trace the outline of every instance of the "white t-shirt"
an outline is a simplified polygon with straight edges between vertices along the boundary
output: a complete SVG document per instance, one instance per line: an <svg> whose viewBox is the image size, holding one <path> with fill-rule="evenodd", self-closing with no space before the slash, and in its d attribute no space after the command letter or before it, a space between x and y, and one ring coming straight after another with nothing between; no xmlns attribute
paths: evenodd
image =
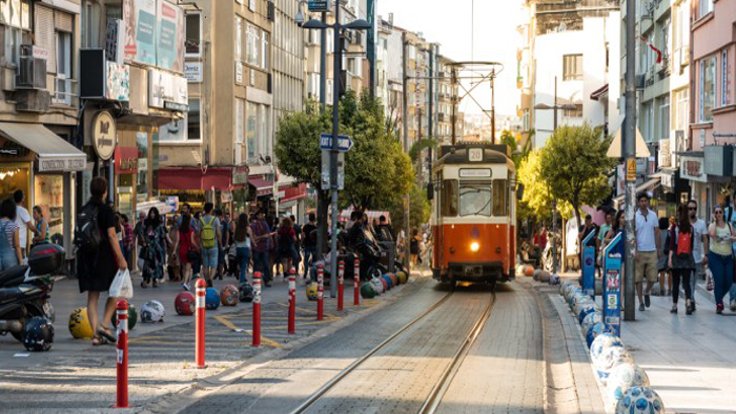
<svg viewBox="0 0 736 414"><path fill-rule="evenodd" d="M21 248L24 249L27 247L28 229L26 223L30 222L31 217L27 209L20 205L16 205L16 223L19 229L19 240Z"/></svg>
<svg viewBox="0 0 736 414"><path fill-rule="evenodd" d="M704 247L702 239L702 236L708 234L708 230L704 220L700 219L696 219L698 220L692 224L694 237L693 250L693 254L695 263L702 263L704 255Z"/></svg>
<svg viewBox="0 0 736 414"><path fill-rule="evenodd" d="M655 213L649 209L646 217L642 214L640 209L637 209L635 214L636 232L637 251L642 252L656 252L655 231L658 227L658 219Z"/></svg>

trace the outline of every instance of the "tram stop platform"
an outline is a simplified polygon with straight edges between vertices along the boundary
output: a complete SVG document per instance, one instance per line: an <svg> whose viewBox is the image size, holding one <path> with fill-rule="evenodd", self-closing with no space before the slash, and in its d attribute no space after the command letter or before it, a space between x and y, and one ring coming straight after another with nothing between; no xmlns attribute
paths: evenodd
<svg viewBox="0 0 736 414"><path fill-rule="evenodd" d="M644 311L639 311L637 302L635 321L622 322L621 337L638 364L646 370L652 386L662 398L668 413L698 413L703 414L726 413L736 413L736 312L729 311L728 304L722 315L716 314L713 292L706 291L704 281L700 281L695 293L697 311L692 315L685 315L684 292L680 296L678 314L671 314L672 296L651 296L651 306ZM579 274L561 274L563 278L577 279ZM730 300L727 294L724 303Z"/></svg>

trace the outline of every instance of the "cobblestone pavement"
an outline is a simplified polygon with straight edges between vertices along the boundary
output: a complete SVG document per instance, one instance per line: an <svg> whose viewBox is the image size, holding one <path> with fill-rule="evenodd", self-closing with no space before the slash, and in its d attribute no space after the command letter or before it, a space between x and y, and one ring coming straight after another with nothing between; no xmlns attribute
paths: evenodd
<svg viewBox="0 0 736 414"><path fill-rule="evenodd" d="M297 291L297 335L287 335L286 316L287 285L278 281L273 288L265 290L262 312L262 347L257 349L250 346L251 338L252 305L243 303L234 308L221 307L215 311L207 311L206 344L207 370L194 369L194 318L176 315L173 309L173 299L181 290L178 284L168 283L157 289L137 289L133 302L139 309L147 300L159 299L167 309L165 323L139 324L130 332L129 351L130 400L132 407L148 404L166 394L183 392L191 388L193 382L217 383L219 377L256 356L287 350L306 340L318 330L364 311L400 293L402 289L392 291L386 296L362 303L360 308L352 307L352 287L346 286L346 311L335 313L335 300L327 298L325 303L326 317L324 321L315 321L316 302L307 302L302 286ZM57 309L56 338L52 351L44 353L29 353L10 336L0 337L0 412L50 412L54 411L97 412L110 407L116 398L115 349L112 345L93 347L88 340L73 340L67 328L67 318L73 307L84 306L84 296L79 294L75 280L66 280L55 287L51 298ZM220 287L234 280L216 281Z"/></svg>
<svg viewBox="0 0 736 414"><path fill-rule="evenodd" d="M438 409L438 413L543 413L544 397L542 322L539 309L532 292L514 282L499 289L492 314L458 370Z"/></svg>

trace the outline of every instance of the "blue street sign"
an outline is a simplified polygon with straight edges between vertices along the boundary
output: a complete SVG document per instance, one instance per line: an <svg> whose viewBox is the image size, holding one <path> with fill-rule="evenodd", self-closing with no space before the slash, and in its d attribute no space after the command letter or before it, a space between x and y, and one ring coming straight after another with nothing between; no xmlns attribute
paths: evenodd
<svg viewBox="0 0 736 414"><path fill-rule="evenodd" d="M353 142L349 136L338 135L338 151L343 152L348 152L353 146ZM320 148L324 150L332 150L332 134L321 134L320 141Z"/></svg>
<svg viewBox="0 0 736 414"><path fill-rule="evenodd" d="M308 0L308 10L311 12L327 12L330 10L331 2L330 0Z"/></svg>
<svg viewBox="0 0 736 414"><path fill-rule="evenodd" d="M621 333L621 301L622 285L621 280L622 258L620 253L613 253L618 244L623 242L620 232L603 250L603 267L602 271L603 275L602 285L603 289L602 295L603 309L603 322L606 327L606 331L615 333L615 335L620 337ZM634 304L629 304L626 306L634 306Z"/></svg>
<svg viewBox="0 0 736 414"><path fill-rule="evenodd" d="M583 248L582 255L582 285L584 293L592 297L595 297L595 247L587 245L594 236L595 238L595 233L591 232L583 239L582 244Z"/></svg>

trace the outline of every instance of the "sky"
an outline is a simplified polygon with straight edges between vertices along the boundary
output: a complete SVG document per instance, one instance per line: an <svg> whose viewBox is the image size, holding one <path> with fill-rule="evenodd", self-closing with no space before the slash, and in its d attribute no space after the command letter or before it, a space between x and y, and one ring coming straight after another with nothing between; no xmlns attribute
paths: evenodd
<svg viewBox="0 0 736 414"><path fill-rule="evenodd" d="M455 61L467 61L471 60L496 61L504 63L504 70L496 79L496 114L501 115L515 115L519 99L519 92L516 88L516 55L519 37L515 27L522 21L521 0L377 0L377 14L387 21L389 12L394 13L394 24L414 32L422 32L427 41L440 44L440 53ZM490 87L487 83L479 86L472 94L486 109L490 109ZM481 113L481 109L467 97L461 105L461 111L468 113Z"/></svg>

